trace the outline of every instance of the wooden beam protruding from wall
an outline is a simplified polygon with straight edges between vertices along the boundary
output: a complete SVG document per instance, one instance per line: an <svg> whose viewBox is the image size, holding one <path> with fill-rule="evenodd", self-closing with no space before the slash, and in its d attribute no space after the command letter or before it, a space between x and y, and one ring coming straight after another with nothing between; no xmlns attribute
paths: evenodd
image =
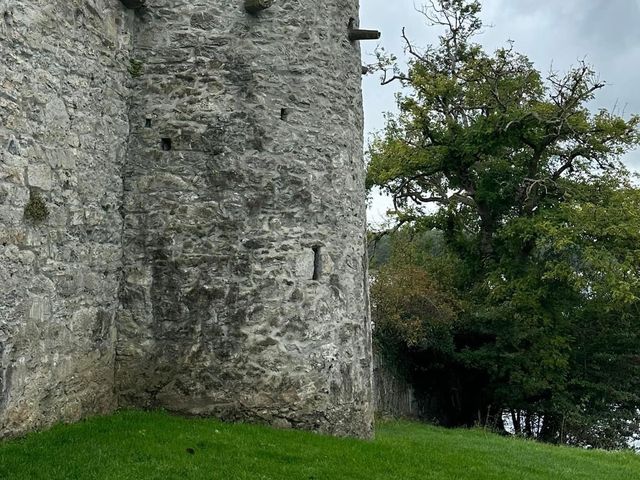
<svg viewBox="0 0 640 480"><path fill-rule="evenodd" d="M381 32L376 30L353 29L349 29L349 41L372 40L378 40L381 36Z"/></svg>
<svg viewBox="0 0 640 480"><path fill-rule="evenodd" d="M350 41L371 40L378 40L381 36L381 32L376 30L368 30L356 28L356 19L352 17L349 21L348 26L348 37Z"/></svg>

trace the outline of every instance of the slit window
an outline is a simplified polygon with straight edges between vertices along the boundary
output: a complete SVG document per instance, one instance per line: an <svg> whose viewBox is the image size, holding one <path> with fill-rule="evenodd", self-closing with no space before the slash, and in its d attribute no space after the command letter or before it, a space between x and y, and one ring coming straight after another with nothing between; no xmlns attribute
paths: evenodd
<svg viewBox="0 0 640 480"><path fill-rule="evenodd" d="M152 124L152 122L151 118L146 118L145 123L145 127L147 128L151 128Z"/></svg>
<svg viewBox="0 0 640 480"><path fill-rule="evenodd" d="M161 141L161 150L166 151L170 151L172 148L172 142L171 138L162 138Z"/></svg>
<svg viewBox="0 0 640 480"><path fill-rule="evenodd" d="M312 248L314 256L313 271L312 280L319 280L321 276L322 272L322 267L321 246L315 246Z"/></svg>
<svg viewBox="0 0 640 480"><path fill-rule="evenodd" d="M280 117L282 121L287 121L289 114L289 109L287 108L282 108L281 111Z"/></svg>

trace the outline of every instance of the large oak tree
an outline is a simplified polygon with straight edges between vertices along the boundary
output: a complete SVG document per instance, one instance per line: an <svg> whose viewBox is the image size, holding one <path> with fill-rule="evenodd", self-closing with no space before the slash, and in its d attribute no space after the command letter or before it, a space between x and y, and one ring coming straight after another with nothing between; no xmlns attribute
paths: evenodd
<svg viewBox="0 0 640 480"><path fill-rule="evenodd" d="M398 228L441 232L443 245L455 269L456 284L438 285L439 271L422 258L420 264L431 277L417 276L425 291L457 296L455 309L447 310L458 319L449 323L451 351L440 350L436 360L455 376L460 399L448 408L458 410L454 423L469 424L497 412L510 414L515 431L547 440L619 447L640 407L640 217L640 195L619 157L639 143L637 115L628 118L603 110L591 112L588 104L605 85L588 65L581 63L564 74L552 73L544 76L510 44L490 54L472 40L481 27L479 2L464 0L436 0L422 12L433 25L444 27L438 45L419 50L405 37L410 61L406 72L381 54L377 67L384 70L383 83L400 82L404 88L398 98L399 114L389 119L385 130L371 143L368 187L378 186L392 197ZM443 320L423 298L423 313L420 326L405 344L418 371L428 372L434 345L427 341L430 324ZM399 284L382 273L375 288L374 313ZM378 324L393 322L388 310L378 309ZM396 257L397 275L410 275L411 269Z"/></svg>

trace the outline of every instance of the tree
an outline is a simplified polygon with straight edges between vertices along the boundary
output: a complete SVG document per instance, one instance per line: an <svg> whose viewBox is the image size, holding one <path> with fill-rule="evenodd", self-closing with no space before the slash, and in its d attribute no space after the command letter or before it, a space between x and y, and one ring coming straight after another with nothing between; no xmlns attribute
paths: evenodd
<svg viewBox="0 0 640 480"><path fill-rule="evenodd" d="M437 46L419 50L405 37L410 60L406 73L393 63L394 59L380 56L378 67L385 69L382 83L399 82L405 87L398 99L399 114L389 119L385 131L371 143L368 187L378 186L392 196L399 229L407 225L413 230L442 232L447 253L456 259L458 283L455 296L467 309L459 314L453 338L455 348L449 359L452 371L473 371L487 381L464 394L478 396L479 400L466 402L467 411L457 416L462 424L486 418L491 410L510 414L516 432L552 441L619 446L626 427L636 419L640 399L627 385L639 386L635 350L640 329L638 313L640 221L637 216L640 198L621 162L620 155L639 144L638 115L627 119L605 110L591 113L587 105L604 85L590 67L583 62L563 75L553 72L544 78L524 55L515 52L512 43L490 55L471 39L481 28L479 2L465 0L437 0L422 12L433 25L445 27Z"/></svg>

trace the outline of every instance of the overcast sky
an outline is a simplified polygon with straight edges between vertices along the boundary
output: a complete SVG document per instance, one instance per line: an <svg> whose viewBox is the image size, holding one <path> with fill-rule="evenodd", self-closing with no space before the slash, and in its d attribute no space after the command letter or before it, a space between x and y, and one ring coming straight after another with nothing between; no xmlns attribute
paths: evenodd
<svg viewBox="0 0 640 480"><path fill-rule="evenodd" d="M491 50L504 45L508 39L515 41L515 49L529 57L540 71L547 72L551 66L561 71L583 59L592 65L607 85L594 102L592 107L612 109L617 105L620 113L640 113L640 0L482 0L483 9L482 16L485 25L490 25L477 40ZM437 35L435 28L426 25L422 16L415 11L414 5L422 5L422 0L361 0L361 27L382 30L382 39L378 42L363 42L363 63L371 63L376 45L382 46L388 51L403 58L402 27L406 27L407 34L415 45L427 45L435 42ZM395 111L395 86L380 86L378 76L365 76L364 81L365 127L365 142L371 133L384 127L383 113ZM375 198L369 210L370 221L379 224L389 203L380 198ZM633 152L624 159L631 168L640 170L640 152Z"/></svg>

